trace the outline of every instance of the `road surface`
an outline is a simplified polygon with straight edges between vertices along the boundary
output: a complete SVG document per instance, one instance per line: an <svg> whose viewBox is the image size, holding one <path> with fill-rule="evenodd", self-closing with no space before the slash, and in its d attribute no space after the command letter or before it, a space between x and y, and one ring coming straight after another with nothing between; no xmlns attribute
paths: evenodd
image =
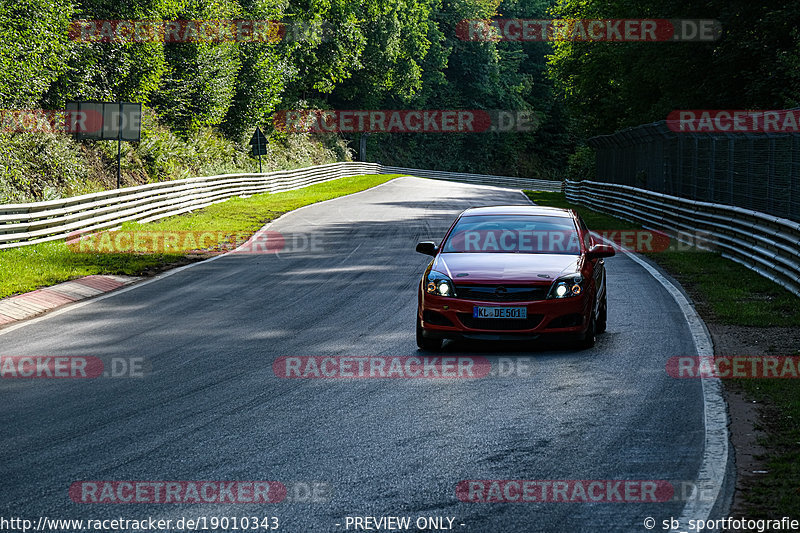
<svg viewBox="0 0 800 533"><path fill-rule="evenodd" d="M451 517L453 531L645 531L642 522L648 516L661 520L680 515L684 500L655 503L473 503L459 501L455 488L462 480L694 480L702 458L704 435L701 382L669 378L664 368L668 357L695 354L683 313L660 283L622 253L608 260L609 327L592 350L579 352L560 346L447 344L444 355L486 357L495 365L492 375L479 379L286 379L274 375L273 362L281 356L419 356L414 339L415 290L428 258L413 252L417 240L439 240L458 212L470 206L528 203L519 191L402 177L377 188L295 211L276 220L268 230L281 233L294 250L278 254L224 256L0 334L0 356L83 356L144 360L144 378L0 379L0 420L3 430L0 476L0 515L7 517L170 519L221 516L278 516L281 531L355 531L347 516ZM85 480L275 480L287 487L288 495L280 504L94 504L73 502L67 494L72 483ZM500 364L515 371L501 376Z"/></svg>

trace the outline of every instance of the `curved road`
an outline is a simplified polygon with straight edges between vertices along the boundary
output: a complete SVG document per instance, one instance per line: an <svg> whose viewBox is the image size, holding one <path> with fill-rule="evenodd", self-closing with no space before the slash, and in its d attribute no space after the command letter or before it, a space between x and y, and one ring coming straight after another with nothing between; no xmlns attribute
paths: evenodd
<svg viewBox="0 0 800 533"><path fill-rule="evenodd" d="M686 502L640 503L466 503L455 496L458 481L481 479L575 480L694 480L704 451L703 401L700 381L671 379L664 370L668 357L696 354L683 313L665 289L646 271L622 254L607 260L609 287L609 327L594 349L580 353L558 346L448 344L445 353L486 357L497 367L526 361L528 370L476 379L284 379L276 376L271 365L279 356L419 356L414 339L415 289L428 258L413 252L416 241L441 238L456 214L467 206L528 203L518 191L402 177L378 188L294 211L268 227L299 243L296 250L275 255L226 255L0 333L0 356L87 355L103 358L145 358L145 377L81 380L0 380L0 422L3 432L0 472L0 516L30 518L172 518L206 516L278 516L282 531L346 531L346 516L454 517L453 531L646 531L641 522L648 515L660 520L679 516ZM69 484L82 480L277 480L290 489L285 501L274 504L78 504L68 498ZM307 498L305 488L317 486L317 497Z"/></svg>

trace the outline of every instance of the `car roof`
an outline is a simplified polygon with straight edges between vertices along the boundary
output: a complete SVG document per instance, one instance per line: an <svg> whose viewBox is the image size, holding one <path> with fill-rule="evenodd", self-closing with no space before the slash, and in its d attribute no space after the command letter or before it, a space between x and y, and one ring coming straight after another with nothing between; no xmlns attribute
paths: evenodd
<svg viewBox="0 0 800 533"><path fill-rule="evenodd" d="M520 215L566 217L573 218L573 212L568 209L534 205L500 205L496 206L491 206L470 208L462 212L461 216L496 215Z"/></svg>

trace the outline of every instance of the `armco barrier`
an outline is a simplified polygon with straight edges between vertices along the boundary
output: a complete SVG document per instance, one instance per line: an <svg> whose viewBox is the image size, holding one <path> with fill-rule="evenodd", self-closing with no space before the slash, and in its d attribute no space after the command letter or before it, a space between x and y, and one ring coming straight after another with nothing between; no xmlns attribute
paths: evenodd
<svg viewBox="0 0 800 533"><path fill-rule="evenodd" d="M259 174L234 174L194 178L150 184L50 201L22 204L0 204L0 249L9 248L62 239L72 233L110 229L128 221L148 222L198 209L233 197L286 191L347 176L363 174L405 174L470 183L519 188L535 188L539 190L558 190L559 182L508 177L453 173L383 166L373 163L344 162L309 167L300 169Z"/></svg>
<svg viewBox="0 0 800 533"><path fill-rule="evenodd" d="M433 179L487 185L520 189L525 189L541 191L561 191L561 182L559 181L512 177L438 171L386 166L381 166L383 174L406 174Z"/></svg>
<svg viewBox="0 0 800 533"><path fill-rule="evenodd" d="M795 294L800 295L800 224L790 220L733 206L684 199L629 186L587 181L574 182L568 180L565 187L566 196L569 201L611 214L624 219L640 223L647 228L664 230L682 240L681 235L691 234L693 243L717 249L726 257L740 263L783 286ZM703 236L698 243L698 235Z"/></svg>

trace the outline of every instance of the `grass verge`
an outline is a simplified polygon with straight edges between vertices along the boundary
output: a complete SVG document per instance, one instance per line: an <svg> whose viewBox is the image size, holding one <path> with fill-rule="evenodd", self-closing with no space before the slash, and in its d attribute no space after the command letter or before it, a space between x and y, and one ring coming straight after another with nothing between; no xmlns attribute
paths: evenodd
<svg viewBox="0 0 800 533"><path fill-rule="evenodd" d="M150 273L198 259L203 256L178 253L143 254L123 253L74 253L63 240L0 251L0 298L26 292L86 275L101 274L138 275ZM365 190L395 178L398 175L362 175L338 179L286 192L255 195L249 198L234 198L188 214L171 217L148 224L127 223L122 226L123 230L152 232L209 231L215 234L245 236L251 235L265 224L285 213L303 206Z"/></svg>
<svg viewBox="0 0 800 533"><path fill-rule="evenodd" d="M785 336L800 326L800 298L743 266L723 257L718 253L689 248L685 250L643 254L660 266L676 279L692 297L698 311L707 323L741 328L744 335L762 335L768 342L771 337ZM745 396L764 406L761 413L766 435L762 443L769 453L763 458L767 474L754 478L744 495L746 516L753 518L784 516L800 516L800 385L793 379L738 379L722 380L727 390L744 392ZM575 209L591 229L640 229L640 225L577 205L570 204L561 192L524 191L536 204ZM771 355L800 355L797 345L787 352L785 347L793 344L776 340L774 344L784 347L782 351ZM768 344L762 354L741 353L720 355L764 355L773 351Z"/></svg>

